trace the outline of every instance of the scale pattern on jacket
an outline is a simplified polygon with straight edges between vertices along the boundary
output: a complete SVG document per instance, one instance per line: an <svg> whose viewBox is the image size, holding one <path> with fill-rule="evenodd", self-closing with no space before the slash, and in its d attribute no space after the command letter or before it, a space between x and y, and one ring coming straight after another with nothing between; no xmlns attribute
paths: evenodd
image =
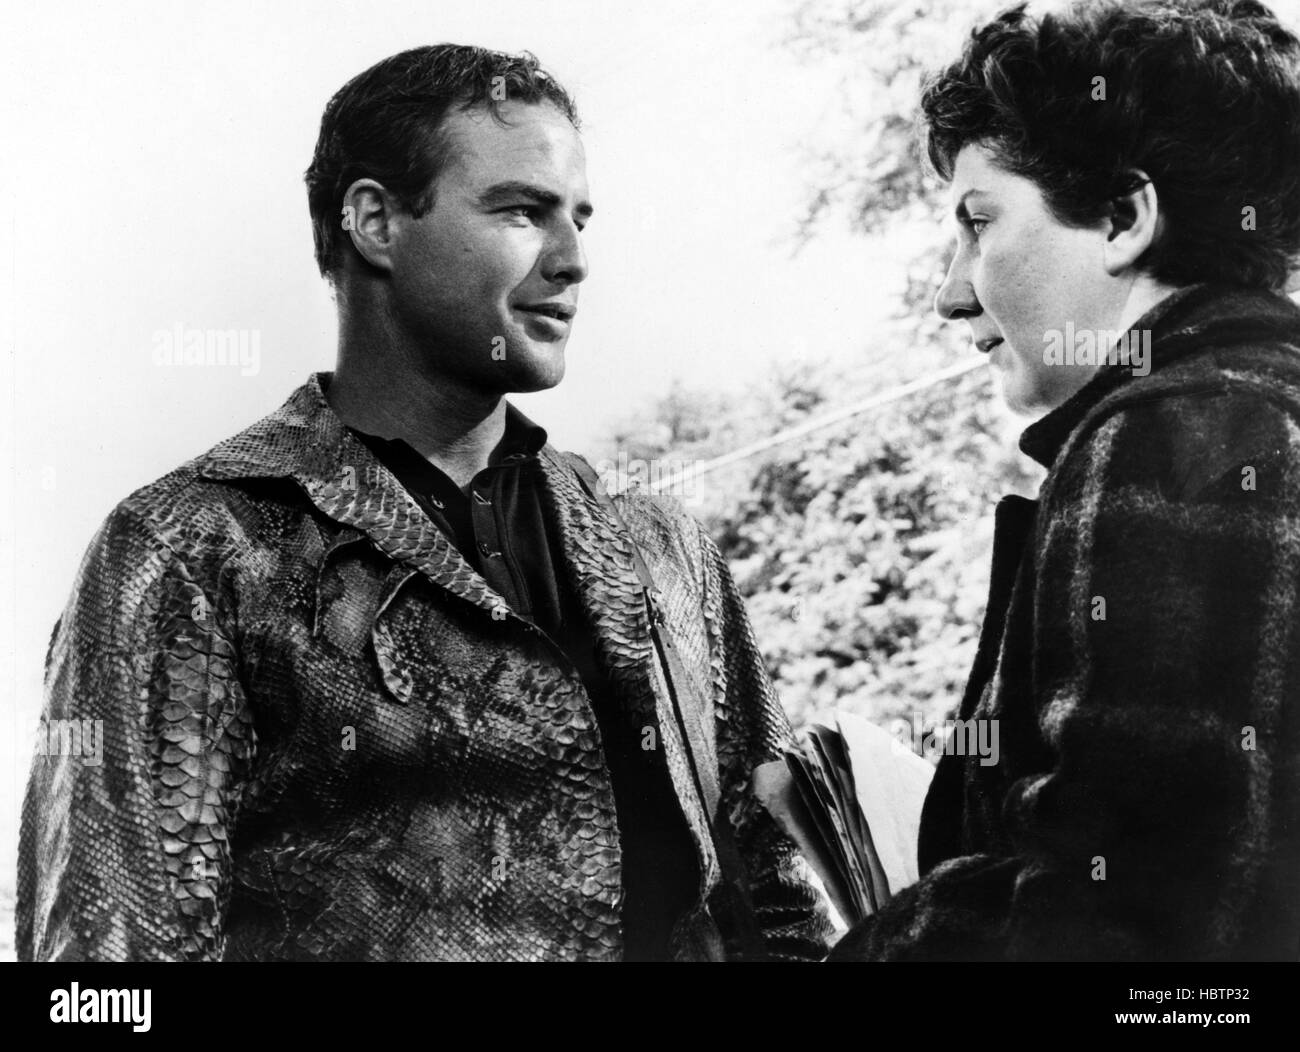
<svg viewBox="0 0 1300 1052"><path fill-rule="evenodd" d="M102 720L105 758L95 767L74 756L37 756L24 807L19 856L18 949L21 959L619 960L621 860L615 807L593 710L576 671L548 638L513 613L329 408L315 375L275 413L128 498L107 519L89 548L47 656L45 719ZM769 954L813 960L826 951L829 923L804 861L752 797L748 772L777 754L791 738L724 560L694 520L661 499L626 497L619 507L660 588L669 630L709 709L705 720ZM701 874L700 901L674 928L674 952L683 959L734 956L735 935L721 906L718 863L650 638L642 595L623 530L583 488L562 456L548 446L539 455L566 562L620 705L655 734L696 844Z"/></svg>

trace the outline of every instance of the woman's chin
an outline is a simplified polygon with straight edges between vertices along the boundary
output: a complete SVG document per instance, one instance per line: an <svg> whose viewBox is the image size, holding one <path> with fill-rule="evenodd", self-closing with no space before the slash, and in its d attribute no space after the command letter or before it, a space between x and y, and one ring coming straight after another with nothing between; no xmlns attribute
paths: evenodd
<svg viewBox="0 0 1300 1052"><path fill-rule="evenodd" d="M994 362L993 369L1003 402L1011 412L1019 416L1034 419L1040 418L1065 401L1066 397L1060 394L1026 382L1024 376L1014 369Z"/></svg>
<svg viewBox="0 0 1300 1052"><path fill-rule="evenodd" d="M1026 400L1027 393L1014 373L1003 368L995 361L991 366L1002 401L1012 413L1023 416L1031 416L1036 414L1032 404Z"/></svg>

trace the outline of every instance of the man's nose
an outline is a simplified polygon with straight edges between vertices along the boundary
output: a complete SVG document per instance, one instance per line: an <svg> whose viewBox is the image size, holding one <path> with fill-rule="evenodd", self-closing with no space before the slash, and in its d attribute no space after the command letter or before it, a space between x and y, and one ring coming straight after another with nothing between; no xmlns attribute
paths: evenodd
<svg viewBox="0 0 1300 1052"><path fill-rule="evenodd" d="M581 238L581 233L576 224L568 220L557 223L549 240L543 266L543 275L548 281L559 284L577 284L584 280L588 273L588 264Z"/></svg>
<svg viewBox="0 0 1300 1052"><path fill-rule="evenodd" d="M944 280L936 296L934 305L936 313L946 320L953 320L978 315L982 310L969 279L966 266L962 260L962 254L959 250L952 258Z"/></svg>

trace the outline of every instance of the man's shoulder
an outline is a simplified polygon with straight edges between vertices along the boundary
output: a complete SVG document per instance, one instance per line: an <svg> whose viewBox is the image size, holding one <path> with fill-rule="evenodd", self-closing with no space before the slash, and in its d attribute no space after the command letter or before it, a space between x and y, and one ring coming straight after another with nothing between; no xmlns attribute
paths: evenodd
<svg viewBox="0 0 1300 1052"><path fill-rule="evenodd" d="M698 578L702 578L703 564L710 542L701 524L689 514L675 496L653 493L640 486L610 493L609 480L598 473L588 460L574 453L562 453L547 447L565 466L583 479L585 489L595 495L600 487L605 492L643 555L651 563L670 563L688 570Z"/></svg>
<svg viewBox="0 0 1300 1052"><path fill-rule="evenodd" d="M202 473L203 456L189 461L127 495L115 505L102 522L98 537L117 546L117 551L137 550L141 547L178 554L247 543L257 523L264 518L268 509L276 506L291 510L302 503L294 489L282 480L241 480L236 483L208 478Z"/></svg>
<svg viewBox="0 0 1300 1052"><path fill-rule="evenodd" d="M621 492L613 498L631 529L661 545L687 543L698 547L703 531L701 524L685 509L678 498L665 494L657 494L635 490Z"/></svg>
<svg viewBox="0 0 1300 1052"><path fill-rule="evenodd" d="M702 529L697 520L686 511L679 499L670 494L653 492L642 486L615 488L610 486L610 479L598 472L584 456L570 452L560 452L548 446L553 455L582 478L586 489L593 492L598 485L608 493L619 514L633 532L668 542L685 537L694 539Z"/></svg>
<svg viewBox="0 0 1300 1052"><path fill-rule="evenodd" d="M122 498L109 513L100 529L102 537L176 550L228 544L232 537L243 537L270 508L300 510L306 500L284 464L284 449L290 429L284 405Z"/></svg>

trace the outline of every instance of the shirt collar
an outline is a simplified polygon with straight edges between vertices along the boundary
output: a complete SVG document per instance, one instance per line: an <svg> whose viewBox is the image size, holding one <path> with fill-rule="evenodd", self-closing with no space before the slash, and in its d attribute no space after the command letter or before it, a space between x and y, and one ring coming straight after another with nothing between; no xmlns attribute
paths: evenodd
<svg viewBox="0 0 1300 1052"><path fill-rule="evenodd" d="M386 439L352 428L347 429L363 442L397 477L402 484L421 493L428 493L437 490L459 492L459 488L439 468L403 439ZM497 448L493 466L511 467L520 465L535 457L548 440L547 432L511 404L506 403L504 434Z"/></svg>
<svg viewBox="0 0 1300 1052"><path fill-rule="evenodd" d="M506 402L505 423L505 430L501 446L503 454L512 455L517 453L527 457L535 456L548 441L548 435L544 428L534 422L512 404Z"/></svg>

